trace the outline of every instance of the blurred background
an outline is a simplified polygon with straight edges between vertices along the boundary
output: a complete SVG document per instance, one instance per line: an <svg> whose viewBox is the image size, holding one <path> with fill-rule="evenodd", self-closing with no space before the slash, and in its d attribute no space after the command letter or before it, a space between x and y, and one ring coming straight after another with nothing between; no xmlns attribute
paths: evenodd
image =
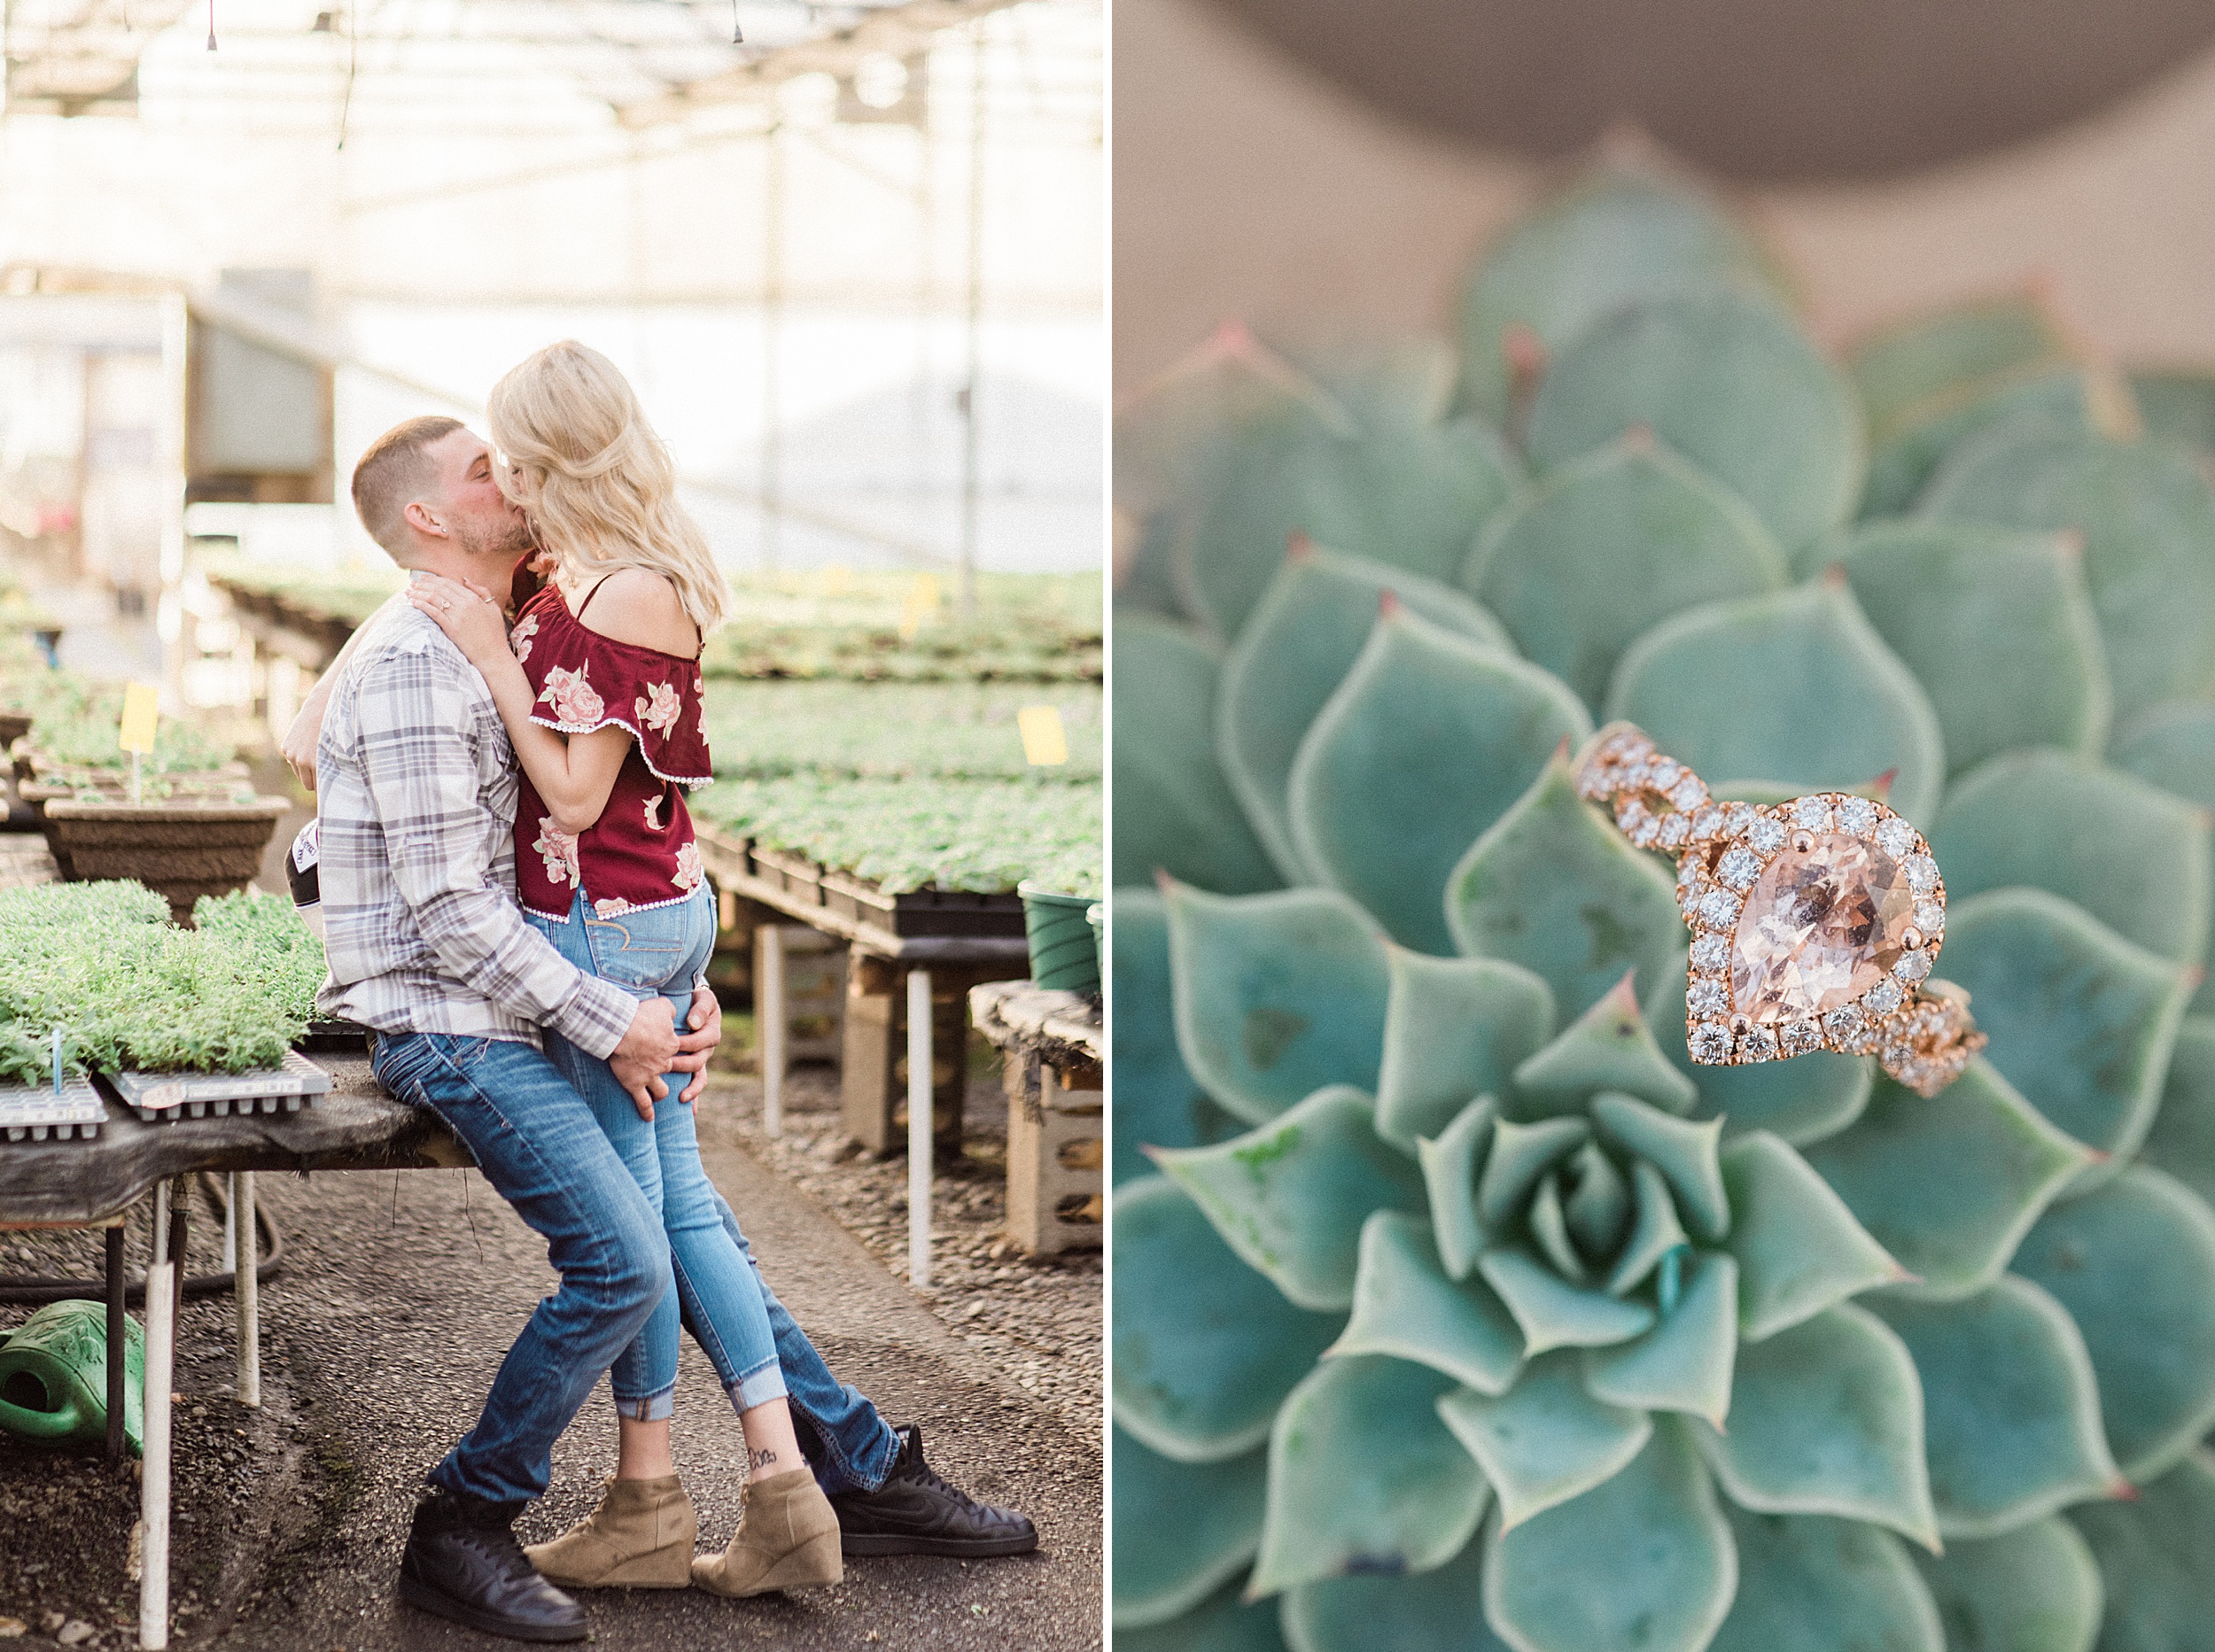
<svg viewBox="0 0 2215 1652"><path fill-rule="evenodd" d="M492 382L535 347L571 336L609 353L636 384L720 557L740 579L922 579L925 611L968 602L968 571L1078 573L1100 566L1100 453L1104 405L1102 13L1090 0L18 0L5 7L5 102L0 105L0 567L66 667L163 682L169 711L239 705L276 727L330 648L307 632L321 611L338 637L393 581L344 501L354 459L379 431L417 412L478 418ZM255 618L256 592L282 587L291 624Z"/></svg>
<svg viewBox="0 0 2215 1652"><path fill-rule="evenodd" d="M1543 180L1620 122L1633 123L1684 160L1737 187L1803 283L1815 322L1833 345L1904 313L2038 275L2065 315L2101 346L2134 363L2215 359L2215 201L2204 185L2215 143L2215 11L2184 0L2130 0L2094 8L2041 0L1968 0L1942 6L1869 0L1846 6L1712 0L1571 0L1540 7L1495 0L1381 0L1355 7L1296 0L1118 0L1115 12L1115 385L1127 394L1232 314L1270 334L1316 323L1442 328L1472 252L1535 195Z"/></svg>

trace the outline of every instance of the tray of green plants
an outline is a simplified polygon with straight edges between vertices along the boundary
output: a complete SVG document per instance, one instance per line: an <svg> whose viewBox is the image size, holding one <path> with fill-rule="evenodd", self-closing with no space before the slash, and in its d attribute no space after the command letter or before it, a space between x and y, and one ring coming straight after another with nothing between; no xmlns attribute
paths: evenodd
<svg viewBox="0 0 2215 1652"><path fill-rule="evenodd" d="M280 897L249 894L202 901L192 930L172 924L167 901L136 883L100 881L0 890L0 931L9 941L0 958L0 1082L51 1086L57 1064L66 1082L96 1075L141 1118L167 1120L239 1111L295 1111L330 1087L329 1076L289 1047L307 1026L323 970L321 947Z"/></svg>
<svg viewBox="0 0 2215 1652"><path fill-rule="evenodd" d="M72 671L26 665L0 671L0 709L28 715L32 720L17 770L20 778L70 789L106 789L127 781L131 758L117 743L124 694L121 684L89 679ZM233 769L234 748L210 738L183 718L163 717L157 725L154 749L141 758L142 780L175 789L181 781L210 782L244 779L244 769Z"/></svg>
<svg viewBox="0 0 2215 1652"><path fill-rule="evenodd" d="M404 584L406 576L399 568L369 565L331 571L304 571L281 566L252 563L229 557L206 557L200 563L206 578L241 606L274 621L336 622L349 630L366 619Z"/></svg>
<svg viewBox="0 0 2215 1652"><path fill-rule="evenodd" d="M909 573L856 573L833 569L805 573L734 578L729 621L709 640L702 667L710 677L907 682L1099 682L1103 677L1101 581L1097 572L1055 574L979 574L976 612L965 620L954 609L952 585Z"/></svg>
<svg viewBox="0 0 2215 1652"><path fill-rule="evenodd" d="M874 778L1026 779L1099 785L1102 770L1102 693L1091 684L773 682L711 681L706 687L705 728L719 779L772 779L803 774ZM1058 711L1068 747L1068 762L1046 768L1029 765L1017 722L1019 710L1050 704Z"/></svg>

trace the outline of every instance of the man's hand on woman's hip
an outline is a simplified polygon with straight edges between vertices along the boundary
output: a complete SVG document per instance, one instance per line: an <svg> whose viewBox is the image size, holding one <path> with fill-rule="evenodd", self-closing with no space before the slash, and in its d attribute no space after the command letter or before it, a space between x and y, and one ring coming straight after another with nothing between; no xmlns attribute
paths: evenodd
<svg viewBox="0 0 2215 1652"><path fill-rule="evenodd" d="M703 984L695 987L688 1019L692 1031L679 1037L680 1054L672 1064L671 1070L687 1072L695 1075L680 1093L680 1102L693 1103L703 1089L706 1066L721 1036L720 1005L711 989Z"/></svg>
<svg viewBox="0 0 2215 1652"><path fill-rule="evenodd" d="M660 1075L673 1069L681 1047L674 1025L674 1014L667 1000L657 994L641 1001L626 1034L608 1059L616 1079L633 1097L641 1117L650 1121L654 1117L654 1103L668 1093Z"/></svg>

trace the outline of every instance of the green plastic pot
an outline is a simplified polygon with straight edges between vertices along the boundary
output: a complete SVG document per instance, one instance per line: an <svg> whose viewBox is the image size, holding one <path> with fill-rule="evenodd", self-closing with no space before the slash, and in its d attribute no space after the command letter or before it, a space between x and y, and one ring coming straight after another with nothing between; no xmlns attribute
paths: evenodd
<svg viewBox="0 0 2215 1652"><path fill-rule="evenodd" d="M41 1307L0 1348L0 1427L17 1437L38 1442L101 1441L106 1438L106 1307L100 1302L74 1299ZM144 1330L136 1322L126 1317L125 1434L134 1454L143 1447Z"/></svg>
<svg viewBox="0 0 2215 1652"><path fill-rule="evenodd" d="M1027 880L1017 885L1023 904L1032 978L1038 987L1075 992L1097 991L1100 978L1097 945L1092 927L1086 920L1086 909L1094 904L1090 897L1045 890Z"/></svg>

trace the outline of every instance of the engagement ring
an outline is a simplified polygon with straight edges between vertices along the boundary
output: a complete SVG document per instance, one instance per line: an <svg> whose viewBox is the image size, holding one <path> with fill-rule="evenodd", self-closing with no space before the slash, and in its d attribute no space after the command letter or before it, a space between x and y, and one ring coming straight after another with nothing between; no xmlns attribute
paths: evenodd
<svg viewBox="0 0 2215 1652"><path fill-rule="evenodd" d="M1964 990L1930 978L1945 928L1945 888L1926 842L1911 824L1882 803L1857 795L1822 792L1765 808L1741 802L1716 802L1690 768L1657 752L1643 731L1620 722L1599 732L1580 762L1576 783L1584 797L1611 805L1616 824L1636 846L1676 856L1678 904L1693 932L1686 1004L1688 1054L1697 1065L1742 1065L1823 1051L1876 1055L1892 1078L1928 1098L1950 1083L1988 1040L1973 1027Z"/></svg>

